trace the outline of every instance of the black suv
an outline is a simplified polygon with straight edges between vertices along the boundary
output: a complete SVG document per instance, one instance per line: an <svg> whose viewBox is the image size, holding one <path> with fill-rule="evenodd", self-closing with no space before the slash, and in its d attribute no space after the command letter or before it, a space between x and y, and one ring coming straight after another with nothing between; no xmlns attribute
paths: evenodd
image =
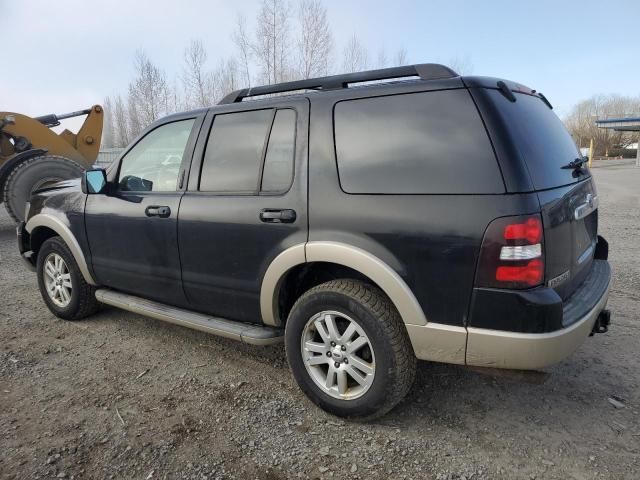
<svg viewBox="0 0 640 480"><path fill-rule="evenodd" d="M284 340L291 369L302 390L319 406L337 415L371 417L385 413L401 400L412 385L417 359L476 366L538 370L566 358L591 332L606 330L609 316L606 307L610 278L607 243L597 235L597 193L583 158L545 96L519 84L493 78L460 76L443 65L425 64L299 81L233 92L215 107L169 116L149 126L108 170L88 170L81 180L67 181L33 193L25 222L18 229L19 250L36 273L44 301L56 316L74 321L93 313L101 303L252 344L270 344Z"/></svg>

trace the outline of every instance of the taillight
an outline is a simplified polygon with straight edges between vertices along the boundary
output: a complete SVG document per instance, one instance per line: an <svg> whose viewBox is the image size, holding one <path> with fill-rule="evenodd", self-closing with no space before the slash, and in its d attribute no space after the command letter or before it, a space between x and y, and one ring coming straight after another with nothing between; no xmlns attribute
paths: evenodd
<svg viewBox="0 0 640 480"><path fill-rule="evenodd" d="M537 217L529 217L523 222L515 223L506 225L504 229L504 240L526 240L528 243L533 244L541 242L543 230L541 220Z"/></svg>
<svg viewBox="0 0 640 480"><path fill-rule="evenodd" d="M488 227L483 239L476 278L476 286L483 287L510 288L530 288L542 284L544 280L543 227L539 214L529 216L505 217L494 220Z"/></svg>
<svg viewBox="0 0 640 480"><path fill-rule="evenodd" d="M529 261L526 265L518 266L498 266L496 270L496 280L500 282L512 282L522 283L528 286L535 286L541 283L543 276L543 262L539 259Z"/></svg>

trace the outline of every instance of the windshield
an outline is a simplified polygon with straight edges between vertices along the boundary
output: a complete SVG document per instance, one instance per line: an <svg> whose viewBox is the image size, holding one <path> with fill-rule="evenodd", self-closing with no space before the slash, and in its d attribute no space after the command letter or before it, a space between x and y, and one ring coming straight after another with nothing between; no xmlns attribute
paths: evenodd
<svg viewBox="0 0 640 480"><path fill-rule="evenodd" d="M536 190L553 188L578 182L590 175L586 167L580 170L562 167L581 157L573 139L562 122L540 97L525 94L515 93L516 102L508 102L498 90L493 90L489 93L499 107L500 113L504 118L509 134L515 143L520 154L524 159Z"/></svg>

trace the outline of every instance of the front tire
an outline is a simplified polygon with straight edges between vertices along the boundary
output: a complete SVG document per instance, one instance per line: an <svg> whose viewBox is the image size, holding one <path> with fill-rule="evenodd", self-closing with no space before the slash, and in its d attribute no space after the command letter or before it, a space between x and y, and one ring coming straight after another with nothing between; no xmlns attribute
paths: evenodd
<svg viewBox="0 0 640 480"><path fill-rule="evenodd" d="M51 312L58 317L67 320L79 320L95 313L98 309L99 305L95 297L95 289L85 281L70 250L60 237L52 237L43 243L38 253L37 266L37 276L39 288L44 301Z"/></svg>
<svg viewBox="0 0 640 480"><path fill-rule="evenodd" d="M5 183L4 190L4 203L9 214L17 223L24 220L25 205L29 200L33 191L55 182L80 177L84 169L81 165L65 157L53 155L44 155L31 158L21 163L11 171Z"/></svg>
<svg viewBox="0 0 640 480"><path fill-rule="evenodd" d="M344 279L327 282L313 288L300 297L293 307L286 324L285 337L287 357L294 376L301 389L314 403L329 413L343 417L371 419L384 415L406 396L415 379L416 359L402 320L390 300L378 289L360 281Z"/></svg>

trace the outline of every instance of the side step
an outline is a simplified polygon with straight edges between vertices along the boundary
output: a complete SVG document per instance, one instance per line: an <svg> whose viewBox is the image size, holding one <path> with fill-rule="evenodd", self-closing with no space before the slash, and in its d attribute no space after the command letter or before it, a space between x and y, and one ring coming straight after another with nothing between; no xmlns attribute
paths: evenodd
<svg viewBox="0 0 640 480"><path fill-rule="evenodd" d="M280 329L244 323L210 316L170 306L157 302L107 289L98 289L95 294L98 301L112 306L167 322L253 345L268 345L278 343L283 340L284 331Z"/></svg>

